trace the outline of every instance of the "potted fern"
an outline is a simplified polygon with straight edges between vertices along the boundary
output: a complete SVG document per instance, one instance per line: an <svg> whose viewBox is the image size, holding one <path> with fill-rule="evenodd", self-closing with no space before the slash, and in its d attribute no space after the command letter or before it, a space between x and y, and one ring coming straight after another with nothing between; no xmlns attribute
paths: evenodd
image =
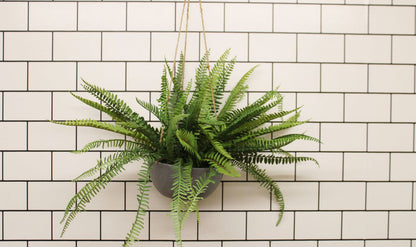
<svg viewBox="0 0 416 247"><path fill-rule="evenodd" d="M144 164L138 174L137 213L123 246L131 246L138 238L139 233L144 227L144 216L149 207L148 203L150 183L154 180L154 185L163 194L172 198L170 215L173 219L178 246L182 246L181 231L184 223L190 214L194 212L198 215L198 202L214 190L223 175L238 177L242 170L258 180L262 186L269 190L280 205L280 214L277 224L281 221L284 208L283 196L277 185L257 164L284 164L305 161L317 162L314 158L293 156L282 148L297 140L320 142L318 139L300 133L280 134L285 131L306 121L298 121L299 113L298 109L287 111L282 110L282 96L275 90L268 92L253 103L243 108L236 108L238 102L242 100L248 87L246 82L255 67L246 72L225 98L225 88L235 64L235 58L228 62L229 50L227 50L210 70L207 53L201 60L195 74L194 82L184 86L184 60L180 59L177 68L172 69L166 63L161 79L161 94L156 105L137 99L137 103L149 111L160 120L161 126L156 128L135 112L122 100L111 92L84 81L83 88L99 101L93 101L74 94L74 97L86 104L107 114L112 118L113 122L96 121L92 119L60 121L52 122L69 126L84 126L101 129L125 135L126 138L93 141L77 152L82 153L98 148L119 148L118 152L106 158L99 160L96 166L81 174L76 180L90 176L97 175L74 195L68 204L62 220L64 224L62 235L78 213L84 210L93 197L109 184L115 176L123 172L123 166L135 160L143 160ZM279 123L266 127L262 126L268 122L278 119ZM266 135L274 133L274 139ZM270 113L273 108L278 110Z"/></svg>

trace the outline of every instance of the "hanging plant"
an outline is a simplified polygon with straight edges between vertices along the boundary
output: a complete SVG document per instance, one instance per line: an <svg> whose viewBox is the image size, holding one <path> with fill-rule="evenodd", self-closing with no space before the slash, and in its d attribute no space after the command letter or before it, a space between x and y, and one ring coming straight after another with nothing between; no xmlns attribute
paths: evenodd
<svg viewBox="0 0 416 247"><path fill-rule="evenodd" d="M54 122L61 125L93 127L124 135L128 138L103 140L99 139L88 144L76 153L87 152L97 148L116 148L120 151L99 160L96 166L86 171L73 181L96 176L76 193L69 202L62 220L63 225L62 236L78 213L85 210L88 203L118 175L124 171L124 166L132 161L141 160L145 163L139 170L137 183L138 191L137 196L138 204L137 213L123 246L131 246L138 238L139 234L144 227L144 217L149 208L149 190L153 177L161 176L163 180L172 180L167 186L172 198L170 215L173 220L178 245L182 246L181 230L191 213L196 213L198 222L198 203L204 197L209 185L217 183L222 175L238 177L241 170L251 175L266 189L270 191L280 206L280 213L277 224L281 221L284 208L283 196L277 184L257 165L262 164L277 165L308 161L317 162L314 158L294 156L284 150L285 146L297 140L320 142L316 138L300 133L283 134L293 127L306 123L298 119L300 114L298 108L288 111L282 110L283 97L275 90L268 92L251 104L241 108L236 106L244 97L248 89L247 82L255 67L244 74L227 96L225 88L235 64L235 58L227 62L229 51L228 49L209 70L208 53L201 60L195 74L194 84L190 83L183 87L184 64L183 55L174 72L166 63L161 79L161 94L157 105L137 99L138 104L152 113L161 122L161 127L155 128L113 93L84 81L83 88L98 100L94 101L72 94L80 101L110 116L114 122L95 121L90 119ZM205 168L206 172L193 176L192 168ZM170 164L170 172L160 171L161 163ZM276 119L280 121L264 128L265 124Z"/></svg>

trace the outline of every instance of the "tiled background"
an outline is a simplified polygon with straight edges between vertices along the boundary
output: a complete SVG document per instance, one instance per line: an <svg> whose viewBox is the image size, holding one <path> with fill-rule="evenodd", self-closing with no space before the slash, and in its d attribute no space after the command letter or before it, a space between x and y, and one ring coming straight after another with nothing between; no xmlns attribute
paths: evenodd
<svg viewBox="0 0 416 247"><path fill-rule="evenodd" d="M315 156L320 162L320 168L310 164L266 167L284 191L287 208L282 224L275 229L278 208L269 195L250 178L225 179L216 193L201 203L201 224L191 218L184 230L185 247L416 247L416 171L415 128L416 0L252 0L204 1L208 43L215 57L229 47L238 60L233 82L254 64L261 65L252 78L247 103L278 85L284 96L287 109L303 105L303 118L312 120L299 130L322 139L323 144L299 143L289 147L294 154ZM109 152L96 152L80 155L69 153L98 136L111 136L101 131L52 125L47 121L80 118L104 119L101 114L86 107L72 98L67 91L81 90L80 77L118 92L149 120L151 115L135 105L135 97L153 102L158 97L159 81L164 59L172 60L182 3L173 1L49 2L45 1L17 2L2 1L0 5L0 213L0 247L99 247L120 246L131 223L135 208L135 175L137 164L129 165L125 175L118 177L80 216L63 238L59 238L61 216L68 200L84 182L72 183L71 179ZM147 224L140 247L174 247L171 222L167 215L169 200L152 192L151 209L146 218ZM194 73L192 67L204 51L197 3L192 3L188 53L190 62L188 74Z"/></svg>

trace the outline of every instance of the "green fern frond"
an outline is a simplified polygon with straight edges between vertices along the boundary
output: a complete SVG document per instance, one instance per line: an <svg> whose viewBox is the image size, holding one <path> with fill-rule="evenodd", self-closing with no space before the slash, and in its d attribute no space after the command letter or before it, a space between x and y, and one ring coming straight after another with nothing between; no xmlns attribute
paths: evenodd
<svg viewBox="0 0 416 247"><path fill-rule="evenodd" d="M121 163L126 164L136 159L141 151L137 150L133 152L117 152L100 159L97 161L97 165L91 168L84 172L83 173L72 180L73 182L90 177L94 176L95 175L100 171L118 163ZM133 155L131 154L134 153Z"/></svg>
<svg viewBox="0 0 416 247"><path fill-rule="evenodd" d="M120 121L125 118L124 117L124 116L114 112L110 110L106 107L101 104L96 102L82 97L70 92L71 95L82 102L92 107L109 115L113 120Z"/></svg>
<svg viewBox="0 0 416 247"><path fill-rule="evenodd" d="M137 196L138 206L135 219L129 232L126 237L125 244L124 242L123 247L130 247L134 242L139 240L139 236L141 232L144 228L144 218L146 213L149 208L149 198L150 184L149 186L150 178L149 174L150 172L150 165L154 162L146 162L142 167L138 174L139 179L138 185L138 191Z"/></svg>
<svg viewBox="0 0 416 247"><path fill-rule="evenodd" d="M274 155L254 154L236 154L235 156L237 160L238 160L243 163L260 164L258 163L271 164L289 164L301 162L311 161L318 165L318 164L317 160L311 157L306 157L300 156L302 157L294 156L285 156L283 157Z"/></svg>
<svg viewBox="0 0 416 247"><path fill-rule="evenodd" d="M85 210L88 203L103 189L110 183L112 179L123 171L124 171L124 165L127 163L121 162L117 162L107 168L105 172L101 175L85 185L83 188L72 197L67 206L63 217L61 223L65 222L61 234L61 238L65 232L78 213ZM139 158L139 156L133 157L137 155L131 152L132 159Z"/></svg>
<svg viewBox="0 0 416 247"><path fill-rule="evenodd" d="M110 139L106 140L99 140L91 142L85 145L82 149L74 151L72 152L77 153L81 153L88 152L94 149L99 148L105 149L108 148L123 148L126 150L132 150L137 148L139 144L136 142L131 141L122 139Z"/></svg>
<svg viewBox="0 0 416 247"><path fill-rule="evenodd" d="M285 206L284 201L283 194L282 194L280 189L276 183L267 175L265 170L261 169L255 165L254 165L250 163L245 163L235 160L234 159L233 164L252 176L260 183L260 185L264 187L271 192L274 196L279 205L280 208L279 217L277 221L276 226L280 223L282 219Z"/></svg>
<svg viewBox="0 0 416 247"><path fill-rule="evenodd" d="M221 154L216 152L213 152L209 153L202 159L207 162L212 166L215 167L218 172L232 177L239 177L240 173L232 166L231 160L225 157Z"/></svg>
<svg viewBox="0 0 416 247"><path fill-rule="evenodd" d="M192 132L181 129L177 129L176 134L177 137L179 141L184 148L184 149L190 153L195 156L200 160L201 158L198 152L198 146L197 139L193 133Z"/></svg>
<svg viewBox="0 0 416 247"><path fill-rule="evenodd" d="M225 102L223 107L218 115L218 120L223 120L223 118L229 111L233 110L237 103L241 101L248 88L246 82L257 66L255 66L247 72L246 72L233 89Z"/></svg>
<svg viewBox="0 0 416 247"><path fill-rule="evenodd" d="M171 210L169 214L173 221L177 243L182 247L182 239L181 235L184 221L184 213L186 209L187 197L190 191L188 190L191 188L192 184L191 171L192 173L192 164L183 164L182 160L178 160L173 166L174 170L173 176L174 180L173 187L172 186L173 193L171 205Z"/></svg>
<svg viewBox="0 0 416 247"><path fill-rule="evenodd" d="M140 116L129 107L126 102L121 99L119 99L117 95L111 92L97 86L90 84L85 81L82 85L84 89L101 101L102 101L104 105L108 108L108 110L119 116L123 116L121 120L124 122L134 122L139 125L141 130L148 138L154 142L156 142L159 137L157 131L150 125L148 123L144 118Z"/></svg>
<svg viewBox="0 0 416 247"><path fill-rule="evenodd" d="M90 119L80 119L82 120L77 120L57 121L50 121L56 124L64 125L69 126L76 126L89 127L106 130L109 131L123 135L126 135L135 138L139 134L132 131L130 131L120 126L111 124L110 123L102 122Z"/></svg>
<svg viewBox="0 0 416 247"><path fill-rule="evenodd" d="M136 99L137 103L145 109L152 113L152 114L158 118L161 123L166 125L167 124L167 120L165 116L161 110L160 110L158 106L155 105L145 101L141 100L137 98Z"/></svg>

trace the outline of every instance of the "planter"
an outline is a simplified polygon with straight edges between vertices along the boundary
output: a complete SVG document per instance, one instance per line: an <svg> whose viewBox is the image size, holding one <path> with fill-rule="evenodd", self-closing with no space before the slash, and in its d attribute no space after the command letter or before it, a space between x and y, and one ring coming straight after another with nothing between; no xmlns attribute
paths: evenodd
<svg viewBox="0 0 416 247"><path fill-rule="evenodd" d="M174 192L171 190L173 182L172 173L173 175L173 166L165 163L157 162L152 166L151 171L151 178L154 185L159 192L163 195L167 197L172 198ZM219 173L211 178L216 183L210 183L205 193L202 193L200 196L204 198L208 197L212 193L216 190L224 174ZM209 171L210 168L192 168L192 177L193 181L197 180L200 177Z"/></svg>

